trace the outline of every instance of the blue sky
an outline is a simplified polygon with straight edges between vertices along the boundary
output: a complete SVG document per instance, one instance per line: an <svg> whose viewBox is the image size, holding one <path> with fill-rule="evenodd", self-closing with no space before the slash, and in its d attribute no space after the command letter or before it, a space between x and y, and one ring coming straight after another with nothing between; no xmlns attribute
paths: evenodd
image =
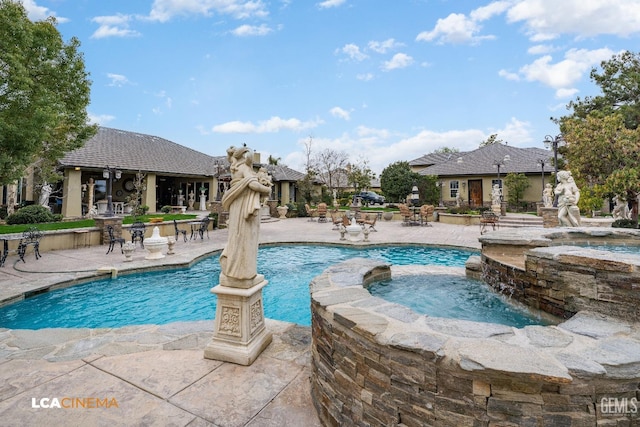
<svg viewBox="0 0 640 427"><path fill-rule="evenodd" d="M312 139L313 154L328 148L347 152L354 163L366 161L377 174L393 161L413 159L444 146L469 151L493 133L517 147L541 146L546 134L558 134L558 128L549 118L564 115L569 100L600 93L589 80L590 69L624 50L638 51L640 32L640 3L636 0L516 0L494 1L462 0L134 0L23 0L32 21L55 15L63 38L78 37L93 84L89 113L94 121L104 126L159 136L211 155L224 155L227 146L245 143L264 156L280 157L285 165L304 171L305 157L304 143Z"/></svg>

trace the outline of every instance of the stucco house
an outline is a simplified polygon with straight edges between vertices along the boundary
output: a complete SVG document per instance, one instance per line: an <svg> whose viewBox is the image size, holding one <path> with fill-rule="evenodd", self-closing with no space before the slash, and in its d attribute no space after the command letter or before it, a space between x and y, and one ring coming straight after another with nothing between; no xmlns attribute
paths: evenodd
<svg viewBox="0 0 640 427"><path fill-rule="evenodd" d="M220 199L230 180L226 155L227 146L220 146L217 150L225 155L211 156L197 151L160 137L110 128L100 127L95 135L83 147L68 153L60 160L59 165L63 172L61 213L66 217L81 217L88 208L87 184L92 180L95 186L94 201L100 209L102 201L106 199L110 175L104 171L109 168L113 171L119 171L120 178L113 181L112 198L117 207L126 206L127 198L134 193L133 182L137 172L145 174L146 188L142 195L142 205L148 205L150 212L157 212L165 205L178 206L182 195L184 204L188 204L189 195L193 193L198 204L202 188L208 200ZM274 182L273 197L287 201L295 196L295 183L302 174L284 166L268 166ZM257 152L254 156L254 165L260 166L260 157Z"/></svg>
<svg viewBox="0 0 640 427"><path fill-rule="evenodd" d="M508 190L503 187L504 176L510 173L522 173L528 177L530 185L526 190L523 197L523 201L533 203L542 201L543 183L553 183L553 166L552 161L553 153L547 150L533 147L529 148L520 148L498 143L494 143L468 152L425 155L408 163L422 175L436 175L442 184L441 191L441 197L444 205L451 205L456 203L456 199L460 196L462 202L471 206L489 206L491 202L491 190L494 184L498 184L503 190L504 198L508 197ZM427 162L433 162L429 165L422 168Z"/></svg>

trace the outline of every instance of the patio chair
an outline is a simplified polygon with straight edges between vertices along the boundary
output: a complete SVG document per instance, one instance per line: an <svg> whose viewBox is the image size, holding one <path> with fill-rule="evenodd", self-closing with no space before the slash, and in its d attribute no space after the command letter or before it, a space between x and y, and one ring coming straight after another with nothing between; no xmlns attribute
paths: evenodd
<svg viewBox="0 0 640 427"><path fill-rule="evenodd" d="M327 222L327 217L326 219L328 208L326 203L320 203L317 208L318 214L318 222Z"/></svg>
<svg viewBox="0 0 640 427"><path fill-rule="evenodd" d="M175 219L173 221L175 229L175 239L177 242L179 234L182 234L184 239L184 242L187 242L187 231L182 229L179 229L177 223Z"/></svg>
<svg viewBox="0 0 640 427"><path fill-rule="evenodd" d="M378 215L369 215L367 214L364 219L363 222L363 227L367 225L369 226L370 231L378 232L375 228L375 225L377 221Z"/></svg>
<svg viewBox="0 0 640 427"><path fill-rule="evenodd" d="M432 226L429 222L429 216L432 215L436 208L432 205L422 205L420 209L420 212L421 224L425 226Z"/></svg>
<svg viewBox="0 0 640 427"><path fill-rule="evenodd" d="M492 211L487 210L482 212L480 220L480 229L481 235L488 231L486 227L490 225L495 232L496 227L500 228L499 227L499 217Z"/></svg>
<svg viewBox="0 0 640 427"><path fill-rule="evenodd" d="M399 204L400 213L403 219L402 226L411 225L412 218L412 214L408 206L404 204Z"/></svg>
<svg viewBox="0 0 640 427"><path fill-rule="evenodd" d="M131 241L134 245L136 241L140 241L141 248L145 249L144 248L144 236L146 228L145 224L141 222L136 222L132 224L129 230L131 234Z"/></svg>
<svg viewBox="0 0 640 427"><path fill-rule="evenodd" d="M209 240L208 228L210 220L210 217L206 217L201 220L201 223L199 229L197 230L199 235L202 240L205 232L206 230L207 237Z"/></svg>
<svg viewBox="0 0 640 427"><path fill-rule="evenodd" d="M115 243L119 243L121 248L121 253L124 253L123 249L123 244L125 243L125 239L121 237L115 237L114 233L114 229L112 225L107 225L107 230L109 238L109 246L107 251L106 254L108 254L112 252L114 248Z"/></svg>
<svg viewBox="0 0 640 427"><path fill-rule="evenodd" d="M315 216L318 212L318 209L313 209L307 204L305 204L305 209L309 219L308 221L314 222L314 214Z"/></svg>

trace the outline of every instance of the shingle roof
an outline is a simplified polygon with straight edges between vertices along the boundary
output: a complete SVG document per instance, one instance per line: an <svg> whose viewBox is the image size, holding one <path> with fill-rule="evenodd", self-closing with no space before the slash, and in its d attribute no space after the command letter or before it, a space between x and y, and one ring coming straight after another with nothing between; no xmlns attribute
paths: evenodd
<svg viewBox="0 0 640 427"><path fill-rule="evenodd" d="M273 180L277 182L282 181L297 181L304 178L305 174L282 165L267 165L266 168L269 173L273 178Z"/></svg>
<svg viewBox="0 0 640 427"><path fill-rule="evenodd" d="M99 127L98 132L80 148L66 154L60 161L61 167L78 167L103 169L106 165L126 171L134 171L153 172L165 174L204 176L212 176L216 173L215 160L227 164L226 155L213 157L165 139L155 136L103 127Z"/></svg>
<svg viewBox="0 0 640 427"><path fill-rule="evenodd" d="M432 153L424 155L416 159L409 161L409 166L422 166L427 167L433 165L442 163L448 161L452 159L456 159L461 156L468 153L466 152L456 152L452 153Z"/></svg>
<svg viewBox="0 0 640 427"><path fill-rule="evenodd" d="M538 148L519 148L498 143L494 143L456 156L445 162L433 165L419 171L421 175L453 176L478 175L490 175L498 172L493 162L503 160L505 155L509 155L510 160L500 167L500 174L515 173L541 173L541 167L537 160L541 159L545 160L545 173L553 170L549 159L554 155L550 151ZM458 157L462 158L462 163L458 163Z"/></svg>

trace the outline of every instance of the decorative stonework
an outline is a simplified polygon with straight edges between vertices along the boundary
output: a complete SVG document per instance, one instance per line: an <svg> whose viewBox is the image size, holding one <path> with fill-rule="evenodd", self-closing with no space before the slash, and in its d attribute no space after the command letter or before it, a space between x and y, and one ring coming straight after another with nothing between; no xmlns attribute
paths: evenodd
<svg viewBox="0 0 640 427"><path fill-rule="evenodd" d="M262 300L260 299L253 303L250 307L250 333L253 334L257 328L263 324L263 317Z"/></svg>
<svg viewBox="0 0 640 427"><path fill-rule="evenodd" d="M234 336L241 337L240 322L240 309L236 307L223 306L221 309L222 317L220 323L219 332L229 335Z"/></svg>

